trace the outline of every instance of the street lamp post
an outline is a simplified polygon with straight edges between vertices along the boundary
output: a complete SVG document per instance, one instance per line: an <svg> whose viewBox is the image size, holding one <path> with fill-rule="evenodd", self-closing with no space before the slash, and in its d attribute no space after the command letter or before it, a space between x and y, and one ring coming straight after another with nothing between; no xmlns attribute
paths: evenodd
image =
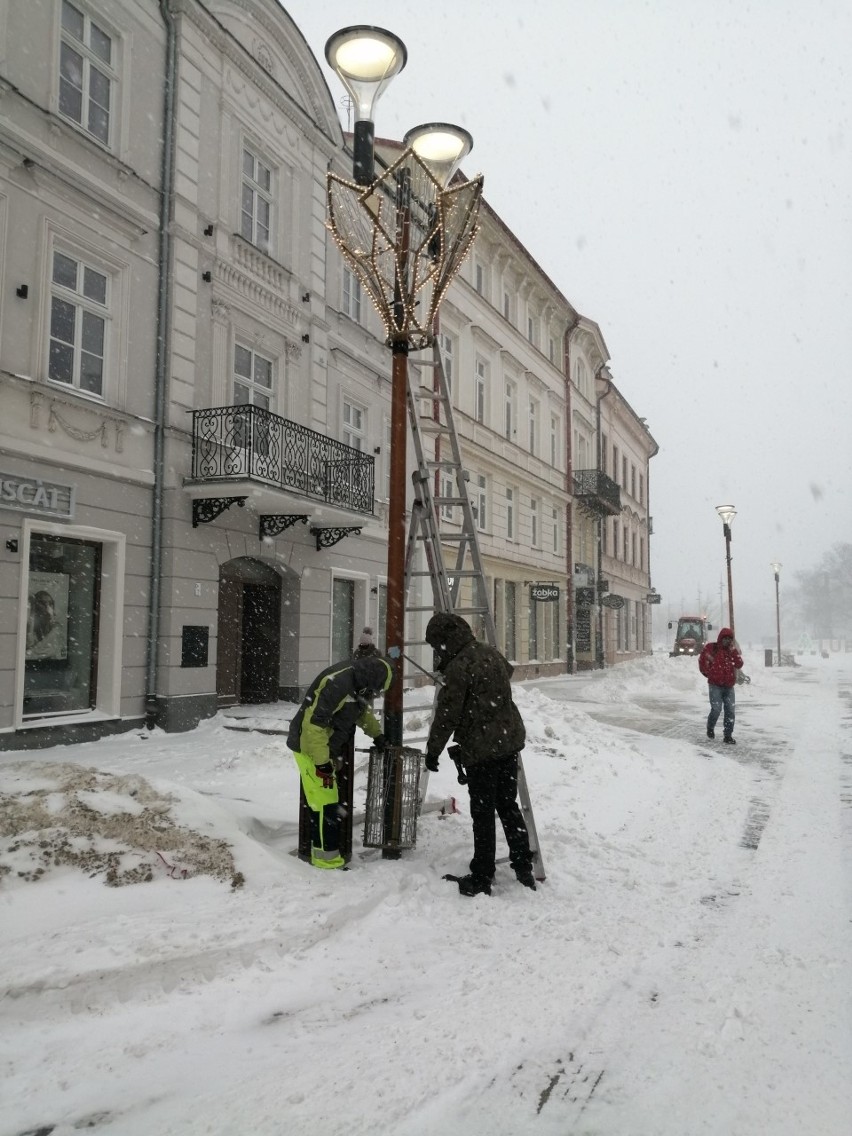
<svg viewBox="0 0 852 1136"><path fill-rule="evenodd" d="M776 615L777 655L777 665L781 667L781 636L780 613L780 583L779 581L782 564L777 561L773 561L770 565L773 571L775 584Z"/></svg>
<svg viewBox="0 0 852 1136"><path fill-rule="evenodd" d="M731 505L720 505L715 508L723 523L723 531L725 539L726 553L728 600L728 621L731 631L735 636L735 631L733 597L730 547L731 541L731 525L736 514L736 509Z"/></svg>
<svg viewBox="0 0 852 1136"><path fill-rule="evenodd" d="M383 322L392 356L386 648L394 660L394 678L385 698L384 731L390 747L402 747L406 516L406 454L409 351L432 346L438 309L476 234L483 180L481 176L448 187L456 170L473 145L469 132L447 123L430 123L406 132L401 155L376 178L372 114L377 100L392 77L404 68L408 53L399 38L383 29L359 25L336 32L326 43L325 56L353 99L356 109L352 182L331 172L327 176L328 225L343 256L370 297Z"/></svg>

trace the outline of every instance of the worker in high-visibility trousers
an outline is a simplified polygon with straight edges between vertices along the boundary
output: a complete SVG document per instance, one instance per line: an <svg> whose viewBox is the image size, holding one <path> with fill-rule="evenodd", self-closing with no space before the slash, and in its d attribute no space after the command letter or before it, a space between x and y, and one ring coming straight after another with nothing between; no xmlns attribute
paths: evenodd
<svg viewBox="0 0 852 1136"><path fill-rule="evenodd" d="M393 676L392 663L381 657L366 657L332 665L320 673L313 681L291 723L286 743L293 752L310 814L311 840L311 863L317 868L338 869L346 865L340 850L339 794L336 774L348 743L353 739L356 727L360 727L372 740L375 748L384 749L387 743L378 720L371 709L372 699L388 690Z"/></svg>

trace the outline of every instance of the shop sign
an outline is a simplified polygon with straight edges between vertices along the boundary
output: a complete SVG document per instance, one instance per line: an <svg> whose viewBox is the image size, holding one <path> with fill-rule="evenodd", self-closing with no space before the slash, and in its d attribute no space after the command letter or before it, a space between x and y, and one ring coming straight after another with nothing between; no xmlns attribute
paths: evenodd
<svg viewBox="0 0 852 1136"><path fill-rule="evenodd" d="M625 601L622 596L615 594L611 594L602 598L601 603L602 605L612 609L622 609L625 605Z"/></svg>
<svg viewBox="0 0 852 1136"><path fill-rule="evenodd" d="M558 586L551 584L538 584L530 586L530 595L532 600L540 602L544 602L559 601L560 590Z"/></svg>
<svg viewBox="0 0 852 1136"><path fill-rule="evenodd" d="M68 519L73 519L75 502L75 487L42 479L9 474L0 471L0 507L24 513Z"/></svg>
<svg viewBox="0 0 852 1136"><path fill-rule="evenodd" d="M646 602L649 604L660 604L662 598L659 593L651 593L646 596Z"/></svg>

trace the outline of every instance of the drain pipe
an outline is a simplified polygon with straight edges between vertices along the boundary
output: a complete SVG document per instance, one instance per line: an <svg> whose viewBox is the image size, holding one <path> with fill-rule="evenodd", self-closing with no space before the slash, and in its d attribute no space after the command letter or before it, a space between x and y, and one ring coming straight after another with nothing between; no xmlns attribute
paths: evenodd
<svg viewBox="0 0 852 1136"><path fill-rule="evenodd" d="M569 498L566 513L567 592L566 603L566 674L576 674L576 615L574 577L574 523L573 518L575 491L574 487L573 420L573 404L571 388L571 343L573 335L580 322L580 315L575 313L575 318L564 334L564 357L566 404L566 489Z"/></svg>
<svg viewBox="0 0 852 1136"><path fill-rule="evenodd" d="M154 423L154 442L151 559L146 677L145 717L148 730L156 726L158 717L157 692L162 564L162 548L165 432L167 373L169 352L170 268L171 241L170 230L173 177L174 118L177 48L177 34L174 17L166 0L160 0L160 9L167 33L165 85L164 89L159 248L158 253L158 291Z"/></svg>
<svg viewBox="0 0 852 1136"><path fill-rule="evenodd" d="M599 516L597 527L597 566L596 597L597 609L596 662L599 670L605 668L604 620L601 588L600 584L603 570L603 526L606 522L603 516ZM599 471L602 472L602 431L601 401L612 393L613 384L610 375L606 372L606 363L602 363L595 373L595 379L606 383L606 389L600 394L596 393L597 466Z"/></svg>

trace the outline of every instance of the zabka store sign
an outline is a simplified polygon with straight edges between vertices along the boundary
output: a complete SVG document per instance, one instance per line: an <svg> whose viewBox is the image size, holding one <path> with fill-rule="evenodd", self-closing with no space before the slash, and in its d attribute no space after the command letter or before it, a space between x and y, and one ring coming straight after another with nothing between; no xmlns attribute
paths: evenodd
<svg viewBox="0 0 852 1136"><path fill-rule="evenodd" d="M559 587L551 584L538 584L530 586L530 596L532 600L540 602L558 601L560 592Z"/></svg>

